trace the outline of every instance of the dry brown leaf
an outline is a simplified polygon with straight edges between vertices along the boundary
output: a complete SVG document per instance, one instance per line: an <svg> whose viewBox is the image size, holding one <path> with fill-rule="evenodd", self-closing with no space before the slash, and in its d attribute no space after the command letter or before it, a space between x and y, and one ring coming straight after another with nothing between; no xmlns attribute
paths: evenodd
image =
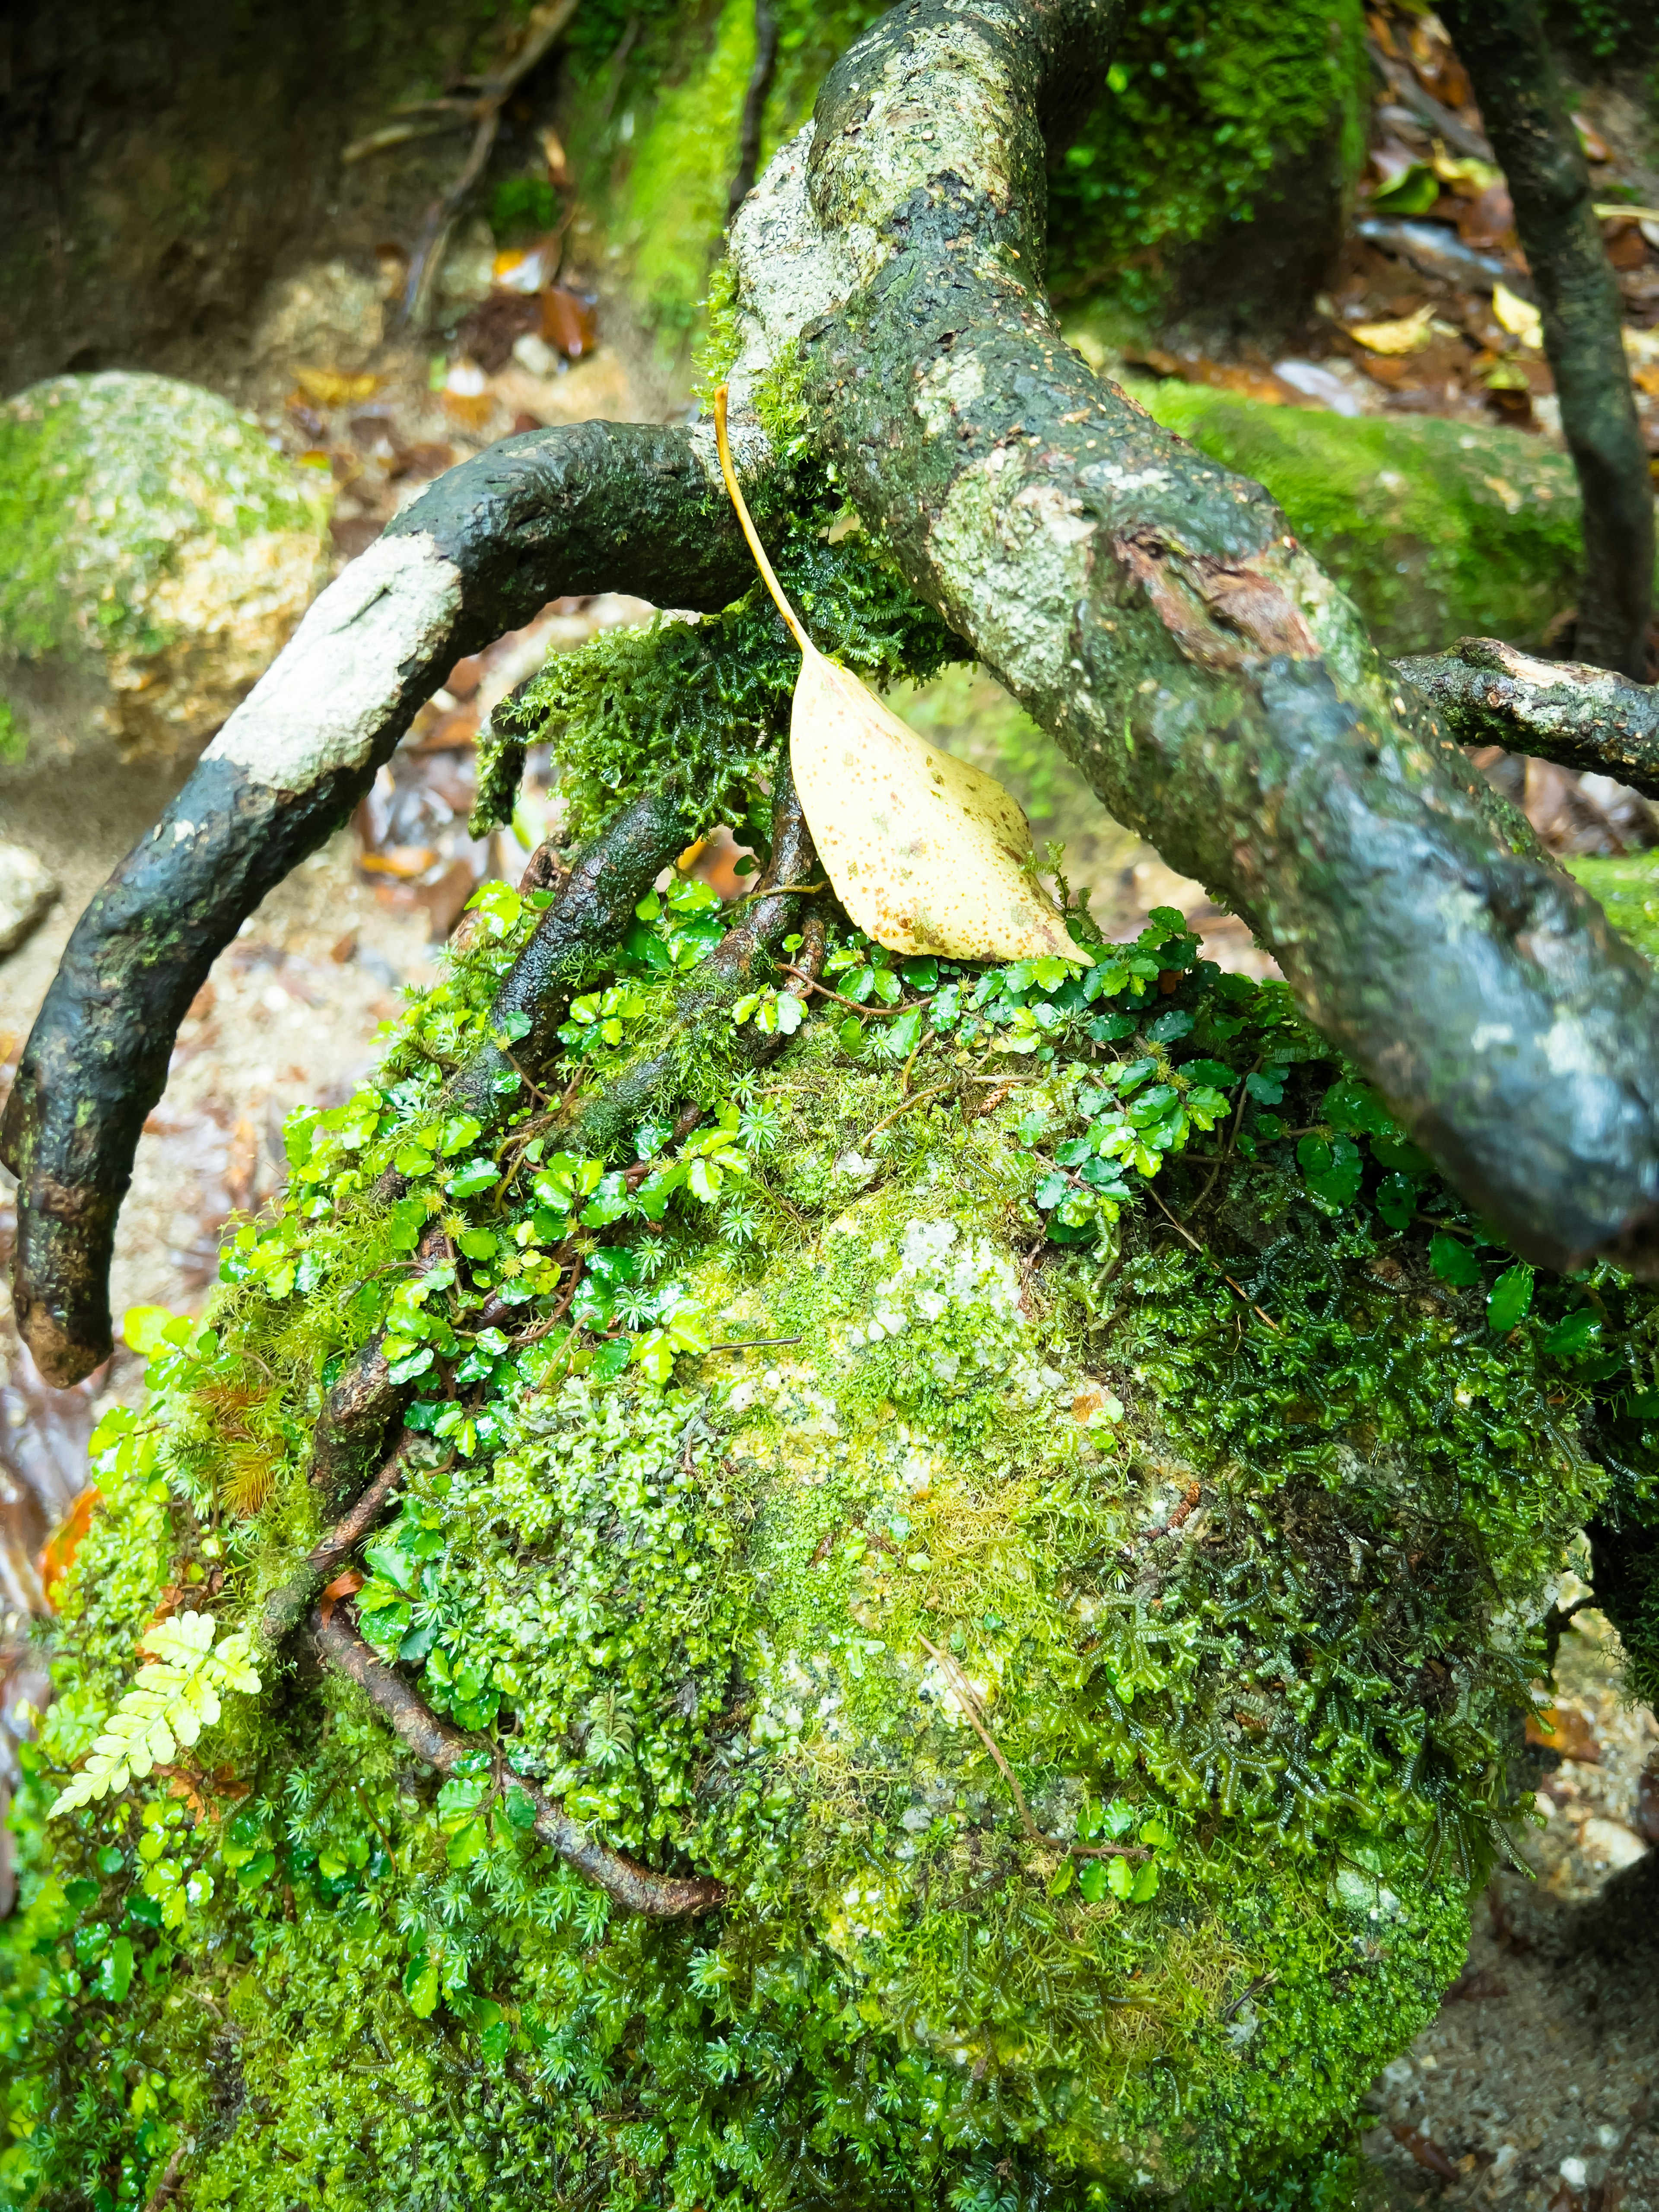
<svg viewBox="0 0 1659 2212"><path fill-rule="evenodd" d="M1009 960L1054 957L1085 962L1060 913L1033 879L1030 828L1018 802L995 780L931 744L895 715L855 676L826 659L811 642L783 593L752 526L732 470L726 428L726 392L715 396L717 439L727 487L761 573L804 655L791 712L791 764L803 811L830 882L856 926L891 951L976 960Z"/></svg>

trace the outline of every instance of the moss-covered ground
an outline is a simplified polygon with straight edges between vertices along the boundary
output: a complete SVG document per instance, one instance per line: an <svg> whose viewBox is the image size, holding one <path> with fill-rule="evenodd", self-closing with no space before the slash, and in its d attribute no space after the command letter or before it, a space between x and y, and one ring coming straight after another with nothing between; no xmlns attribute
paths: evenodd
<svg viewBox="0 0 1659 2212"><path fill-rule="evenodd" d="M7 2201L57 2208L140 2205L177 2152L181 2204L251 2211L408 2206L1012 2203L1331 2205L1352 2200L1343 2159L1358 2094L1427 2016L1462 1960L1469 1899L1516 1812L1506 1759L1541 1660L1550 1589L1617 1455L1640 1491L1659 1437L1653 1300L1609 1270L1549 1278L1501 1251L1272 987L1218 975L1171 912L1084 967L897 963L831 921L824 997L757 992L705 1022L681 1075L703 1119L677 1147L665 1116L603 1159L572 1153L551 1100L514 1093L494 1131L441 1102L538 907L498 887L470 948L386 1039L378 1074L346 1105L290 1121L289 1192L235 1237L205 1321L132 1324L152 1350L149 1410L106 1422L94 1516L52 1632L57 1684L19 1816L24 1905L3 1933ZM260 1612L327 1517L307 1475L313 1422L342 1363L378 1331L414 1433L402 1500L337 1603L477 1753L441 1786L343 1680L257 1639ZM655 1045L722 922L700 885L650 897L566 1024L566 1112ZM147 1623L192 1612L254 1638L259 1690L159 1689L173 1736L77 1809L46 1818L133 1681ZM700 1922L629 1917L533 1840L519 1775L647 1866L718 1875L728 1901ZM732 1048L757 1029L782 1048L758 1073ZM387 1165L408 1182L393 1206L369 1195Z"/></svg>

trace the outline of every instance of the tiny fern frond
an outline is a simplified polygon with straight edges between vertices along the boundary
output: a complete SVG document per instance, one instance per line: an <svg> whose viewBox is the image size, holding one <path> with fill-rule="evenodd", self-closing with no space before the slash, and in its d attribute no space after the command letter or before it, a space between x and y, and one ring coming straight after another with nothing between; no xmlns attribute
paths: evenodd
<svg viewBox="0 0 1659 2212"><path fill-rule="evenodd" d="M222 1691L258 1692L262 1680L251 1662L252 1641L247 1633L234 1633L215 1646L216 1623L210 1614L189 1612L155 1625L141 1640L140 1649L152 1655L94 1741L90 1757L50 1808L52 1817L73 1810L149 1773L155 1765L170 1761L178 1747L194 1745L203 1729L221 1718Z"/></svg>

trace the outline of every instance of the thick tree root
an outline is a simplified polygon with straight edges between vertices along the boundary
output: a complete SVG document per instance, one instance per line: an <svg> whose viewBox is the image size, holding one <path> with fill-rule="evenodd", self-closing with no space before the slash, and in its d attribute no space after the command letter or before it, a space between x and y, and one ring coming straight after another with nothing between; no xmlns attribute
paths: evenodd
<svg viewBox="0 0 1659 2212"><path fill-rule="evenodd" d="M653 792L641 796L574 860L556 898L502 982L491 1012L492 1027L500 1032L514 1016L527 1018L531 1027L505 1051L492 1042L474 1053L445 1091L446 1109L469 1111L489 1127L521 1089L520 1074L540 1075L560 1054L557 1029L566 1018L574 988L593 956L617 945L633 921L635 906L687 845L687 833L677 793Z"/></svg>
<svg viewBox="0 0 1659 2212"><path fill-rule="evenodd" d="M381 1347L384 1332L377 1330L363 1345L339 1376L329 1393L314 1428L309 1480L329 1500L341 1497L364 1462L380 1451L390 1423L411 1391L394 1385Z"/></svg>
<svg viewBox="0 0 1659 2212"><path fill-rule="evenodd" d="M1495 744L1577 771L1607 775L1651 799L1659 799L1659 686L1634 684L1605 669L1578 663L1540 660L1493 639L1464 639L1449 653L1402 659L1394 665L1430 699L1449 732L1464 746Z"/></svg>
<svg viewBox="0 0 1659 2212"><path fill-rule="evenodd" d="M687 433L648 426L592 423L509 438L441 478L318 599L284 653L218 734L178 798L82 915L26 1048L0 1133L0 1156L20 1180L15 1285L19 1324L46 1379L64 1388L91 1371L112 1350L106 1282L115 1225L143 1121L161 1093L177 1025L217 954L268 891L345 820L414 715L459 658L525 621L555 593L624 590L659 604L714 611L744 591L752 573L724 488Z"/></svg>
<svg viewBox="0 0 1659 2212"><path fill-rule="evenodd" d="M500 1765L501 1753L488 1740L459 1731L432 1712L408 1683L377 1656L351 1623L348 1602L342 1601L325 1618L319 1607L311 1612L309 1629L325 1662L360 1686L409 1750L443 1774L453 1773L463 1759L483 1752ZM696 1917L715 1909L726 1900L725 1886L714 1880L660 1875L600 1844L532 1784L514 1775L509 1785L524 1792L535 1809L534 1833L574 1869L592 1881L620 1906L647 1917L667 1919Z"/></svg>
<svg viewBox="0 0 1659 2212"><path fill-rule="evenodd" d="M693 1034L750 988L758 976L771 973L775 949L794 924L806 896L820 889L817 854L799 801L786 752L781 756L775 789L770 859L766 877L743 921L731 929L689 979L669 1042L648 1060L636 1064L584 1108L572 1141L590 1155L603 1157L645 1118L661 1110L676 1096L682 1079L684 1047ZM751 1068L762 1066L785 1041L780 1034L769 1037L751 1024L733 1033L735 1055ZM821 927L811 936L818 967L823 959Z"/></svg>
<svg viewBox="0 0 1659 2212"><path fill-rule="evenodd" d="M881 524L903 573L1072 756L1111 811L1220 896L1277 955L1307 1017L1350 1057L1468 1199L1528 1258L1569 1270L1601 1254L1659 1271L1659 981L1444 733L1422 696L1394 677L1268 496L1162 430L1068 349L1042 295L1043 128L1054 107L1096 76L1121 13L1116 0L908 0L855 42L827 79L811 126L776 155L732 227L742 353L727 380L737 404L787 356L799 365L803 407L862 514Z"/></svg>

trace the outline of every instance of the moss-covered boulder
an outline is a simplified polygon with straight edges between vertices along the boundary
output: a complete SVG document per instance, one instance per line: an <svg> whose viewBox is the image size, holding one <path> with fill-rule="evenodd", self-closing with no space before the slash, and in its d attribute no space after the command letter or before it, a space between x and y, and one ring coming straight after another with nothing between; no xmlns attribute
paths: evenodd
<svg viewBox="0 0 1659 2212"><path fill-rule="evenodd" d="M608 1157L585 1157L567 1119L660 1045L719 920L700 885L678 885L589 978L551 1093L509 1095L493 1133L441 1102L535 910L498 889L482 937L409 1012L374 1082L345 1106L290 1121L289 1194L236 1237L205 1324L130 1323L153 1356L149 1413L110 1416L97 1443L102 1503L60 1598L54 1705L30 1760L21 1911L0 1938L10 2203L137 2206L167 2172L191 2212L419 2206L693 2205L1322 2204L1366 2082L1425 2021L1462 1959L1469 1902L1519 1795L1508 1770L1555 1576L1618 1460L1651 1468L1652 1300L1604 1267L1571 1282L1534 1273L1498 1248L1272 987L1218 975L1169 912L1085 968L897 963L830 921L828 1000L750 990L680 1051L678 1103ZM305 1640L261 1650L261 1622L329 1516L307 1471L324 1393L374 1334L407 1421L400 1505L328 1601L425 1711L445 1779ZM531 1784L585 1836L652 1872L718 1879L718 1908L675 1921L630 1914L540 1842ZM168 1673L128 1702L146 1624L179 1613ZM733 1041L757 1030L781 1049L744 1073Z"/></svg>
<svg viewBox="0 0 1659 2212"><path fill-rule="evenodd" d="M27 734L32 704L45 708L61 670L91 671L108 689L105 722L123 750L175 747L210 736L286 641L327 571L329 479L294 467L225 399L189 385L150 374L111 372L38 383L0 407L0 705L14 747Z"/></svg>
<svg viewBox="0 0 1659 2212"><path fill-rule="evenodd" d="M1581 555L1577 483L1570 458L1524 433L1425 417L1356 416L1271 404L1172 380L1134 383L1131 389L1155 416L1225 466L1262 483L1282 505L1293 528L1361 609L1380 647L1392 655L1437 652L1462 635L1484 635L1535 646L1551 618L1574 605Z"/></svg>

